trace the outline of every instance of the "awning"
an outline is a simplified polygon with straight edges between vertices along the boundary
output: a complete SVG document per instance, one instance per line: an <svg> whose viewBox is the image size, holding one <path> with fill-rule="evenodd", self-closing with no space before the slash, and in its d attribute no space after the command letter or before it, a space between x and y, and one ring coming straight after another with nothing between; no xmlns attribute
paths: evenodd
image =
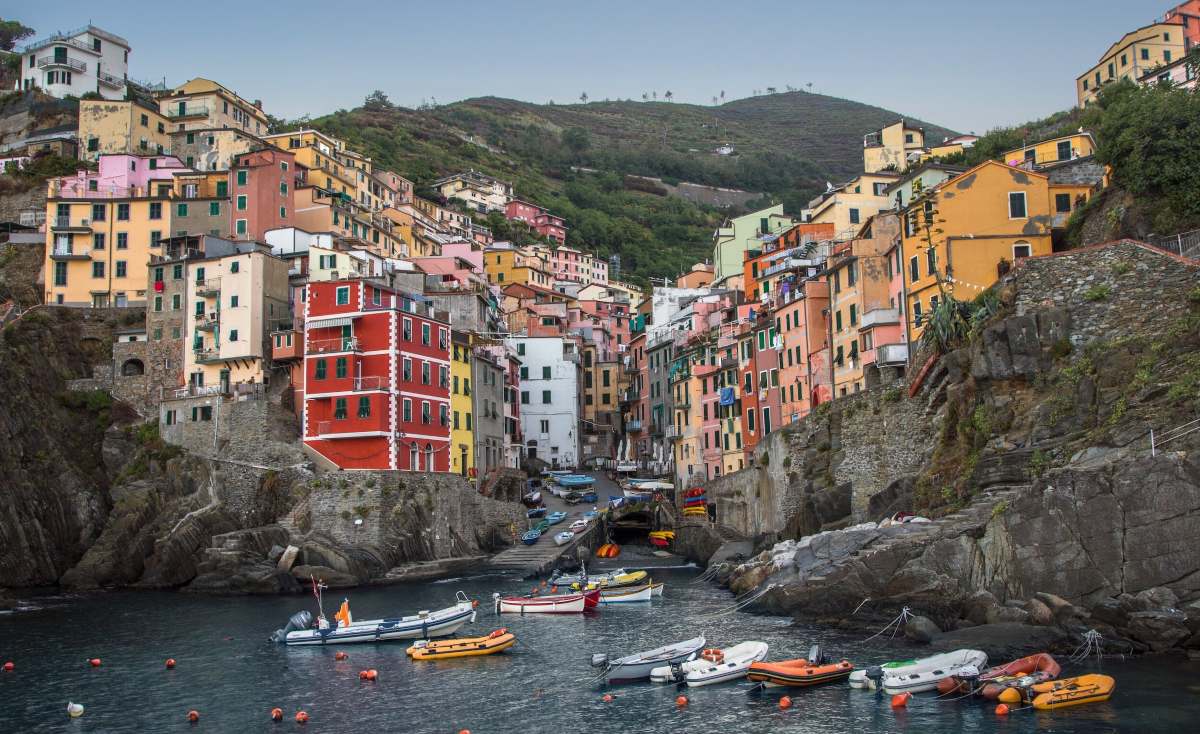
<svg viewBox="0 0 1200 734"><path fill-rule="evenodd" d="M347 316L329 316L325 317L314 317L307 319L306 323L311 326L317 328L348 326L353 325L353 317Z"/></svg>

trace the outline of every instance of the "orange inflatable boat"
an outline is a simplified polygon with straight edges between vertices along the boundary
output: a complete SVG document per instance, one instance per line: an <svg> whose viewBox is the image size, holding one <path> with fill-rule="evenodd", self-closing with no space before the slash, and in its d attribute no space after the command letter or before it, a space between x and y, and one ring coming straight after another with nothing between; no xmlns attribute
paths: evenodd
<svg viewBox="0 0 1200 734"><path fill-rule="evenodd" d="M1061 667L1049 653L1039 653L1012 661L1004 665L991 668L983 672L977 677L955 676L938 681L938 690L942 695L953 693L967 694L976 691L985 698L995 701L1004 690L1014 687L1024 688L1056 679L1061 672Z"/></svg>
<svg viewBox="0 0 1200 734"><path fill-rule="evenodd" d="M855 668L849 661L831 662L824 658L815 663L803 658L793 660L774 662L755 662L750 665L747 677L750 681L761 682L773 687L806 687L828 683L846 679Z"/></svg>

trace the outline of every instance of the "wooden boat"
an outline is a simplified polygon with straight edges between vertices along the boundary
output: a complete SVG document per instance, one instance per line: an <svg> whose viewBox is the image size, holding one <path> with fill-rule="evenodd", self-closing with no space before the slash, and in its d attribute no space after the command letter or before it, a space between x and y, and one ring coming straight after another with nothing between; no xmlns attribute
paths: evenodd
<svg viewBox="0 0 1200 734"><path fill-rule="evenodd" d="M605 654L593 655L592 665L605 668L604 678L610 683L633 681L647 679L654 668L679 664L694 659L705 646L707 640L703 636L611 660Z"/></svg>
<svg viewBox="0 0 1200 734"><path fill-rule="evenodd" d="M562 546L572 541L575 535L572 531L567 530L558 533L554 535L554 541L557 546Z"/></svg>
<svg viewBox="0 0 1200 734"><path fill-rule="evenodd" d="M522 534L521 537L522 542L527 545L534 545L540 538L542 533L536 529L531 529Z"/></svg>
<svg viewBox="0 0 1200 734"><path fill-rule="evenodd" d="M650 584L627 587L600 588L600 601L601 605L628 603L648 602L652 599L653 590Z"/></svg>
<svg viewBox="0 0 1200 734"><path fill-rule="evenodd" d="M502 627L485 636L480 637L462 638L438 641L420 640L405 650L407 655L415 660L432 660L489 655L503 651L516 643L515 636Z"/></svg>
<svg viewBox="0 0 1200 734"><path fill-rule="evenodd" d="M548 514L545 519L551 525L557 524L566 519L568 513L557 511Z"/></svg>
<svg viewBox="0 0 1200 734"><path fill-rule="evenodd" d="M538 507L527 511L527 518L532 519L537 518L541 518L545 516L547 512L547 508L543 506L544 507Z"/></svg>
<svg viewBox="0 0 1200 734"><path fill-rule="evenodd" d="M561 486L575 489L589 487L595 484L595 479L588 475L575 475L567 475L556 477L555 481Z"/></svg>
<svg viewBox="0 0 1200 734"><path fill-rule="evenodd" d="M971 670L967 670L938 682L937 691L943 695L954 693L966 694L976 692L984 698L995 700L1006 689L1015 687L1026 688L1035 684L1057 679L1062 669L1052 656L1046 653L1038 653L987 670L981 673Z"/></svg>
<svg viewBox="0 0 1200 734"><path fill-rule="evenodd" d="M999 700L1006 703L1030 702L1035 709L1050 710L1085 704L1105 701L1109 699L1115 687L1115 680L1110 676L1099 674L1087 674L1079 676L1039 683L1026 687L1012 687L999 694Z"/></svg>
<svg viewBox="0 0 1200 734"><path fill-rule="evenodd" d="M574 532L578 532L586 529L589 524L586 520L581 519L575 521L569 526L569 530Z"/></svg>
<svg viewBox="0 0 1200 734"><path fill-rule="evenodd" d="M359 643L446 636L457 632L461 627L474 620L477 604L469 600L462 592L458 592L455 605L434 611L420 611L416 615L361 621L352 620L348 600L344 600L335 618L336 625L330 625L324 615L323 610L319 612L316 628L304 628L311 624L312 616L306 611L293 615L286 627L276 632L272 639L290 646L302 646ZM318 607L321 607L321 588L317 584Z"/></svg>
<svg viewBox="0 0 1200 734"><path fill-rule="evenodd" d="M627 572L620 572L607 575L587 578L587 588L606 588L628 587L641 585L649 581L647 572L643 570ZM582 588L580 582L571 583L571 588L576 589Z"/></svg>
<svg viewBox="0 0 1200 734"><path fill-rule="evenodd" d="M846 660L835 662L821 653L819 646L814 646L810 652L809 657L777 662L752 662L749 666L747 676L749 680L763 683L769 687L808 687L847 679L854 670L854 666Z"/></svg>
<svg viewBox="0 0 1200 734"><path fill-rule="evenodd" d="M542 496L540 491L534 491L528 493L522 497L522 503L529 508L536 508L542 504Z"/></svg>
<svg viewBox="0 0 1200 734"><path fill-rule="evenodd" d="M660 683L685 682L691 687L699 687L741 678L746 676L751 664L765 658L769 647L765 642L749 641L728 648L702 651L700 658L673 666L666 666L655 668L651 671L650 678L652 682Z"/></svg>
<svg viewBox="0 0 1200 734"><path fill-rule="evenodd" d="M893 662L864 670L865 687L882 689L889 694L908 692L913 693L936 690L939 680L966 672L985 669L987 661L986 654L977 650L961 649L920 659Z"/></svg>
<svg viewBox="0 0 1200 734"><path fill-rule="evenodd" d="M541 519L537 525L535 525L533 529L538 531L539 533L544 534L549 530L551 523L545 519Z"/></svg>
<svg viewBox="0 0 1200 734"><path fill-rule="evenodd" d="M528 597L502 597L498 594L493 595L496 613L541 614L560 614L581 613L588 609L592 609L599 605L599 589L585 592Z"/></svg>
<svg viewBox="0 0 1200 734"><path fill-rule="evenodd" d="M652 597L662 597L665 586L665 582L653 582L650 584L652 591Z"/></svg>

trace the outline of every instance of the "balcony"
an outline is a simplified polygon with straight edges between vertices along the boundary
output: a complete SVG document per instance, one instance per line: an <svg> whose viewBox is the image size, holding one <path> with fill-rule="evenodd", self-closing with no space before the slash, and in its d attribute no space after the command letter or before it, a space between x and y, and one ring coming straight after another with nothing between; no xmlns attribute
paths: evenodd
<svg viewBox="0 0 1200 734"><path fill-rule="evenodd" d="M682 433L680 428L674 425L670 425L665 428L665 438L672 440L677 440L682 438Z"/></svg>
<svg viewBox="0 0 1200 734"><path fill-rule="evenodd" d="M386 391L388 388L384 381L384 377L380 376L362 376L353 378L352 390L356 392L377 392Z"/></svg>
<svg viewBox="0 0 1200 734"><path fill-rule="evenodd" d="M37 68L41 69L56 68L68 69L74 72L84 72L86 68L86 64L66 57L46 56L37 59Z"/></svg>
<svg viewBox="0 0 1200 734"><path fill-rule="evenodd" d="M627 432L632 433L640 433L643 429L643 424L641 420L635 420L626 421L626 428Z"/></svg>
<svg viewBox="0 0 1200 734"><path fill-rule="evenodd" d="M719 365L722 369L733 368L738 367L738 362L736 357L722 357Z"/></svg>
<svg viewBox="0 0 1200 734"><path fill-rule="evenodd" d="M204 349L202 348L194 350L194 358L197 364L209 364L224 361L220 355L220 350L216 348Z"/></svg>
<svg viewBox="0 0 1200 734"><path fill-rule="evenodd" d="M65 243L55 243L50 258L57 261L84 260L90 259L90 255L82 252L78 253L74 252L73 243L67 242Z"/></svg>
<svg viewBox="0 0 1200 734"><path fill-rule="evenodd" d="M317 422L315 434L320 439L342 439L383 436L389 434L386 411L365 417L355 417L354 410L349 410L345 418Z"/></svg>
<svg viewBox="0 0 1200 734"><path fill-rule="evenodd" d="M759 278L767 278L780 273L795 269L806 268L819 267L819 262L815 260L794 257L784 259L769 268L760 272Z"/></svg>
<svg viewBox="0 0 1200 734"><path fill-rule="evenodd" d="M56 216L51 221L51 229L54 231L91 233L90 219L82 219L76 224L71 224L71 217L67 216Z"/></svg>
<svg viewBox="0 0 1200 734"><path fill-rule="evenodd" d="M211 313L197 315L196 322L196 329L204 331L213 331L220 325L220 316L219 312L209 312Z"/></svg>
<svg viewBox="0 0 1200 734"><path fill-rule="evenodd" d="M631 359L626 358L623 362L622 369L627 374L637 374L639 371L638 367L635 364Z"/></svg>
<svg viewBox="0 0 1200 734"><path fill-rule="evenodd" d="M351 352L360 352L360 347L357 338L353 336L319 340L312 340L307 343L306 354L325 354Z"/></svg>
<svg viewBox="0 0 1200 734"><path fill-rule="evenodd" d="M116 89L123 89L126 85L125 78L102 72L98 74L98 80L101 85Z"/></svg>
<svg viewBox="0 0 1200 734"><path fill-rule="evenodd" d="M206 297L218 296L221 292L221 278L210 278L202 281L198 280L195 284L195 292L197 296Z"/></svg>
<svg viewBox="0 0 1200 734"><path fill-rule="evenodd" d="M172 109L168 109L166 116L170 118L177 119L196 117L207 117L211 109L206 105L194 105L181 109L177 106Z"/></svg>
<svg viewBox="0 0 1200 734"><path fill-rule="evenodd" d="M898 325L900 322L900 317L898 309L886 308L868 310L862 317L859 327L860 331L864 331L877 326L892 325Z"/></svg>
<svg viewBox="0 0 1200 734"><path fill-rule="evenodd" d="M902 365L907 363L908 359L908 344L887 344L878 346L876 352L876 362L880 365Z"/></svg>
<svg viewBox="0 0 1200 734"><path fill-rule="evenodd" d="M293 329L276 331L271 333L272 353L272 359L277 362L288 361L298 359L301 355L300 345L303 339L303 333Z"/></svg>

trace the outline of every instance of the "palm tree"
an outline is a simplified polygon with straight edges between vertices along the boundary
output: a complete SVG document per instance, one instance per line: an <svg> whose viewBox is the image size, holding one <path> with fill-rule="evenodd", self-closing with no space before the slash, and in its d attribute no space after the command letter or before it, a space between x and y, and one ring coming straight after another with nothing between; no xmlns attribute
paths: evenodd
<svg viewBox="0 0 1200 734"><path fill-rule="evenodd" d="M813 84L812 82L808 82L806 85L808 89L809 93L811 93Z"/></svg>
<svg viewBox="0 0 1200 734"><path fill-rule="evenodd" d="M717 105L718 101L718 97L714 96L712 98L712 103L714 106Z"/></svg>
<svg viewBox="0 0 1200 734"><path fill-rule="evenodd" d="M658 96L658 94L656 90L652 92L652 96L654 100L657 100Z"/></svg>

